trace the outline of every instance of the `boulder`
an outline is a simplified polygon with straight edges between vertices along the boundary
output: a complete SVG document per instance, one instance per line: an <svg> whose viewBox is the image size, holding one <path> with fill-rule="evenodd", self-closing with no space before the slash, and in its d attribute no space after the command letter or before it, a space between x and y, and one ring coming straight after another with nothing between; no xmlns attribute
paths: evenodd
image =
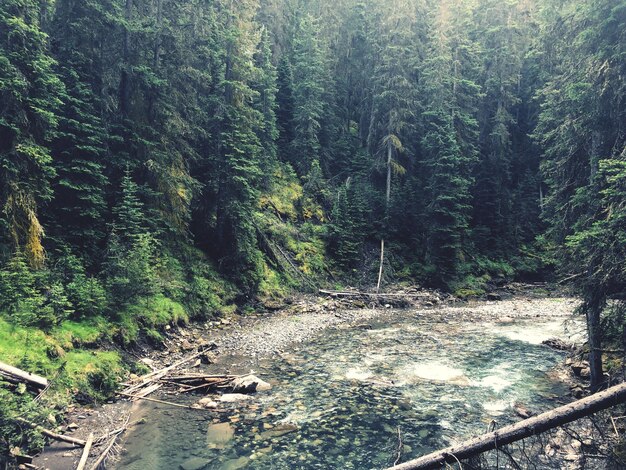
<svg viewBox="0 0 626 470"><path fill-rule="evenodd" d="M502 299L501 295L493 292L487 294L487 300L494 301L498 301L502 300Z"/></svg>
<svg viewBox="0 0 626 470"><path fill-rule="evenodd" d="M566 342L558 338L551 338L546 340L542 341L542 344L556 350L565 351L574 350L574 345Z"/></svg>
<svg viewBox="0 0 626 470"><path fill-rule="evenodd" d="M589 377L590 374L589 369L589 363L586 361L580 361L575 363L571 364L571 368L573 373L577 376L583 378Z"/></svg>
<svg viewBox="0 0 626 470"><path fill-rule="evenodd" d="M232 386L234 392L241 393L249 393L261 391L266 391L272 388L270 384L264 381L253 375L249 375L234 380Z"/></svg>

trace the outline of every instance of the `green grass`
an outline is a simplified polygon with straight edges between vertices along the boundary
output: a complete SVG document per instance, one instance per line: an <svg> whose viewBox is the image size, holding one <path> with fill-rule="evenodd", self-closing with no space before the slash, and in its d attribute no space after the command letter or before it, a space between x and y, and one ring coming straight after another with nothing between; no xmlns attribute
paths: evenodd
<svg viewBox="0 0 626 470"><path fill-rule="evenodd" d="M114 334L125 346L137 341L142 333L151 340L159 343L162 339L160 332L166 325L171 325L189 322L189 317L183 305L162 295L158 295L141 301L128 307L122 311L118 313L115 323Z"/></svg>
<svg viewBox="0 0 626 470"><path fill-rule="evenodd" d="M67 320L52 330L51 336L60 343L64 347L70 348L72 346L89 346L96 345L102 339L106 337L111 325L102 317L81 321Z"/></svg>
<svg viewBox="0 0 626 470"><path fill-rule="evenodd" d="M48 335L37 328L16 326L10 323L4 318L0 318L0 360L33 373L47 377L52 384L52 392L60 400L69 399L72 394L79 391L95 400L104 400L113 393L115 385L122 376L125 370L118 351L98 351L78 348L74 345L92 343L106 333L97 327L109 328L108 324L102 319L98 320L98 327L93 323L65 322Z"/></svg>

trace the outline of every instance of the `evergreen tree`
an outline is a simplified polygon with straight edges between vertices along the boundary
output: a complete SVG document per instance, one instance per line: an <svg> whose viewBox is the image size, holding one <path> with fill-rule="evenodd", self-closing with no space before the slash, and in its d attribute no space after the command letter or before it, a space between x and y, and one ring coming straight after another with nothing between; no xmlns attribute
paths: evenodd
<svg viewBox="0 0 626 470"><path fill-rule="evenodd" d="M293 120L293 127L294 135L292 140L289 160L301 177L308 173L314 160L319 162L321 149L320 136L322 121L325 117L323 100L324 90L323 82L324 78L325 59L319 36L319 26L312 16L304 15L298 23L293 44L292 62L293 72L293 101L294 105Z"/></svg>
<svg viewBox="0 0 626 470"><path fill-rule="evenodd" d="M598 0L582 6L572 1L561 4L547 3L543 13L556 28L546 29L543 49L547 66L552 72L542 91L542 109L535 135L544 150L543 173L550 189L545 205L545 215L550 222L552 239L560 246L563 273L574 279L584 298L582 310L586 316L590 351L591 383L595 390L603 384L601 315L609 296L622 293L625 287L622 267L616 267L615 262L623 253L624 228L620 210L623 206L623 165L625 142L626 103L623 77L626 69L623 35L626 25L626 3Z"/></svg>
<svg viewBox="0 0 626 470"><path fill-rule="evenodd" d="M159 262L157 255L158 242L149 230L147 226L143 203L138 199L138 187L127 170L122 180L120 203L113 208L114 220L108 242L105 264L105 273L111 297L118 306L123 306L138 300L148 298L160 291L157 269Z"/></svg>
<svg viewBox="0 0 626 470"><path fill-rule="evenodd" d="M280 60L277 71L277 93L276 98L277 104L276 117L277 115L278 135L277 143L278 149L278 154L282 161L288 162L291 154L290 149L295 134L294 123L293 71L287 55L283 55Z"/></svg>
<svg viewBox="0 0 626 470"><path fill-rule="evenodd" d="M470 172L477 155L477 132L476 107L480 89L473 79L477 62L475 46L467 36L466 29L461 26L471 15L471 11L447 1L438 3L432 12L432 33L429 39L430 48L421 70L423 96L427 97L423 107L423 135L421 143L428 173L427 188L428 193L427 216L430 220L427 242L427 260L435 266L435 272L433 281L436 285L451 286L458 278L463 264L465 243L471 210L470 191L472 181Z"/></svg>
<svg viewBox="0 0 626 470"><path fill-rule="evenodd" d="M55 62L48 52L48 37L42 28L40 18L44 17L48 6L47 2L38 0L6 0L0 6L0 199L2 206L0 243L4 246L4 251L22 250L31 266L43 266L44 252L42 242L43 230L38 216L41 205L51 199L50 180L54 175L52 160L47 144L58 121L57 113L65 89L54 70Z"/></svg>
<svg viewBox="0 0 626 470"><path fill-rule="evenodd" d="M56 3L53 27L54 39L52 51L59 63L59 74L67 89L59 115L59 125L50 146L56 171L53 187L55 202L46 213L46 225L49 229L49 236L59 244L66 243L85 253L86 259L97 258L105 235L104 224L100 223L106 215L105 188L107 184L104 163L107 153L108 134L102 118L103 107L99 97L102 93L102 64L95 57L105 34L104 28L113 26L105 15L114 9L110 3L88 1L74 2L63 0Z"/></svg>

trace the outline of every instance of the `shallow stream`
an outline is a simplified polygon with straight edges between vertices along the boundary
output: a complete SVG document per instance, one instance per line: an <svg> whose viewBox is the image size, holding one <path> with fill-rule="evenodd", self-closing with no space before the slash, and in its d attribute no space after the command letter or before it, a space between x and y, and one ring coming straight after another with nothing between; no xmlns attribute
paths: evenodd
<svg viewBox="0 0 626 470"><path fill-rule="evenodd" d="M272 390L257 394L249 401L219 405L228 412L168 408L161 405L142 405L147 420L130 434L116 469L209 469L232 470L240 468L267 469L354 469L385 468L397 460L400 438L402 442L402 461L459 441L466 436L483 432L494 421L498 427L519 419L511 408L516 403L536 412L559 405L557 399L568 391L553 371L564 355L539 344L549 337L569 338L569 331L563 324L565 317L548 314L542 317L522 316L518 318L477 320L475 316L455 315L452 310L407 310L358 324L325 330L309 342L299 344L280 356L255 360L225 355L212 368L216 371L248 372L252 367L256 375L273 384ZM180 395L178 401L192 403L201 397Z"/></svg>

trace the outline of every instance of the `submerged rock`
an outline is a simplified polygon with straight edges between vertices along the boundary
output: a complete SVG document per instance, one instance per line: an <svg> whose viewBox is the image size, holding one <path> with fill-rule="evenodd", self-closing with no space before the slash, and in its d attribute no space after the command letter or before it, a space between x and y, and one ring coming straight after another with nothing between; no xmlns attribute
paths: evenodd
<svg viewBox="0 0 626 470"><path fill-rule="evenodd" d="M234 430L232 426L226 422L209 425L206 438L208 447L213 448L219 449L223 449L228 442L234 437Z"/></svg>
<svg viewBox="0 0 626 470"><path fill-rule="evenodd" d="M247 466L250 460L249 457L243 456L236 459L232 459L225 461L221 468L224 470L238 470Z"/></svg>
<svg viewBox="0 0 626 470"><path fill-rule="evenodd" d="M219 404L212 399L213 398L208 397L204 397L197 402L197 405L201 408L216 408Z"/></svg>
<svg viewBox="0 0 626 470"><path fill-rule="evenodd" d="M180 470L200 470L206 468L209 462L206 459L198 457L193 457L183 462L180 466Z"/></svg>
<svg viewBox="0 0 626 470"><path fill-rule="evenodd" d="M260 440L265 440L270 439L275 437L279 437L284 435L295 431L299 429L297 425L289 423L282 423L277 425L273 428L260 433L255 436L255 439Z"/></svg>

